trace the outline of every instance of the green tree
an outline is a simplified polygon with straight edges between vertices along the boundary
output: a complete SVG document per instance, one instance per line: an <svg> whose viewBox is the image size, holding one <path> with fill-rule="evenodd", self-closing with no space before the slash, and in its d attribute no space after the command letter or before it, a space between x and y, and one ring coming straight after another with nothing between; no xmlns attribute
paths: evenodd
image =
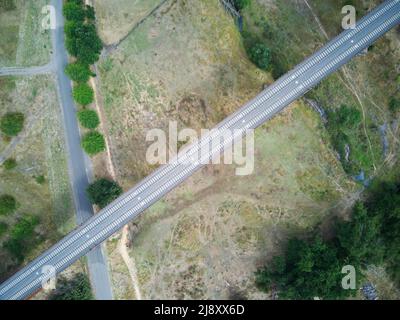
<svg viewBox="0 0 400 320"><path fill-rule="evenodd" d="M71 21L65 25L66 43L66 47L69 53L77 58L81 63L89 65L95 63L98 59L103 46L101 41L97 34L95 24L86 24L74 21Z"/></svg>
<svg viewBox="0 0 400 320"><path fill-rule="evenodd" d="M106 146L105 141L103 135L96 131L95 131L87 133L83 138L82 141L82 146L85 151L90 155L94 155L99 153L105 150Z"/></svg>
<svg viewBox="0 0 400 320"><path fill-rule="evenodd" d="M4 0L0 1L0 13L8 11L15 10L16 8L16 6L14 0Z"/></svg>
<svg viewBox="0 0 400 320"><path fill-rule="evenodd" d="M63 5L63 14L66 19L67 20L74 21L83 22L86 16L85 10L84 10L83 6L75 2L68 2Z"/></svg>
<svg viewBox="0 0 400 320"><path fill-rule="evenodd" d="M3 164L4 169L7 170L11 170L15 168L16 168L17 164L16 160L12 158L8 158L10 159L5 160Z"/></svg>
<svg viewBox="0 0 400 320"><path fill-rule="evenodd" d="M267 70L270 65L271 57L271 53L269 48L263 44L261 43L256 43L255 45L251 46L248 50L248 54L250 59L255 65L261 69L266 70Z"/></svg>
<svg viewBox="0 0 400 320"><path fill-rule="evenodd" d="M22 131L24 123L25 118L23 114L18 112L12 112L5 114L2 118L0 124L0 128L3 133L8 136L13 137L11 136L16 136Z"/></svg>
<svg viewBox="0 0 400 320"><path fill-rule="evenodd" d="M16 210L17 206L17 203L14 197L10 195L4 195L0 196L0 215L8 215L12 213Z"/></svg>
<svg viewBox="0 0 400 320"><path fill-rule="evenodd" d="M38 240L35 236L35 229L41 220L36 216L31 215L27 215L22 218L18 222L11 230L9 239L4 245L8 252L16 258L21 263L25 257L29 252L35 244L37 244Z"/></svg>
<svg viewBox="0 0 400 320"><path fill-rule="evenodd" d="M79 83L83 83L87 82L92 74L90 70L88 65L83 64L79 62L75 62L75 63L70 64L65 68L65 72L69 77L72 80Z"/></svg>
<svg viewBox="0 0 400 320"><path fill-rule="evenodd" d="M385 182L377 184L373 193L367 202L366 205L368 212L369 218L379 219L381 223L381 231L378 246L381 242L384 252L384 262L386 263L394 281L400 286L400 271L399 267L400 263L400 194L400 182L392 183Z"/></svg>
<svg viewBox="0 0 400 320"><path fill-rule="evenodd" d="M78 112L78 118L80 123L84 128L93 129L97 128L100 123L100 121L96 111L92 110L82 110Z"/></svg>
<svg viewBox="0 0 400 320"><path fill-rule="evenodd" d="M239 11L250 5L251 1L252 0L234 0L233 2L236 9Z"/></svg>
<svg viewBox="0 0 400 320"><path fill-rule="evenodd" d="M91 21L94 21L96 19L95 12L94 8L92 6L86 5L86 9L85 14L87 19Z"/></svg>
<svg viewBox="0 0 400 320"><path fill-rule="evenodd" d="M72 279L68 279L61 277L57 283L57 289L49 296L49 300L93 300L93 295L91 289L90 283L88 277L82 273L77 273Z"/></svg>
<svg viewBox="0 0 400 320"><path fill-rule="evenodd" d="M269 291L272 285L276 286L279 292L279 297L285 299L311 299L318 297L325 299L334 299L343 298L354 293L354 291L342 289L341 284L342 277L341 270L344 263L340 258L337 249L333 244L324 241L319 236L310 242L297 239L290 239L284 257L275 258L272 267L259 270L256 277L259 288L265 291Z"/></svg>
<svg viewBox="0 0 400 320"><path fill-rule="evenodd" d="M93 102L94 98L94 94L93 90L88 84L84 83L74 86L73 93L74 100L79 104L85 106Z"/></svg>
<svg viewBox="0 0 400 320"><path fill-rule="evenodd" d="M391 97L390 101L389 102L389 110L394 113L398 112L399 110L400 112L400 99L398 99L395 97Z"/></svg>
<svg viewBox="0 0 400 320"><path fill-rule="evenodd" d="M8 225L6 223L2 222L0 222L0 237L1 237L5 234L8 229Z"/></svg>
<svg viewBox="0 0 400 320"><path fill-rule="evenodd" d="M354 263L360 264L373 263L378 264L382 262L383 254L383 245L379 238L380 238L381 226L381 221L379 217L373 217L369 216L367 211L362 203L358 202L355 206L352 213L352 217L350 221L342 222L338 223L336 227L337 238L342 249L344 250L343 255L348 258Z"/></svg>
<svg viewBox="0 0 400 320"><path fill-rule="evenodd" d="M46 179L44 176L45 175L40 175L36 177L35 176L35 180L38 184L42 184L41 185L45 183Z"/></svg>
<svg viewBox="0 0 400 320"><path fill-rule="evenodd" d="M362 118L362 114L361 113L358 109L344 105L340 105L342 106L334 113L334 117L333 121L334 121L340 126L343 128L345 127L349 128L353 128L357 126L361 123Z"/></svg>
<svg viewBox="0 0 400 320"><path fill-rule="evenodd" d="M92 204L97 204L101 209L105 207L120 196L124 190L119 186L117 182L104 178L102 178L97 180L88 187L87 192L88 197Z"/></svg>

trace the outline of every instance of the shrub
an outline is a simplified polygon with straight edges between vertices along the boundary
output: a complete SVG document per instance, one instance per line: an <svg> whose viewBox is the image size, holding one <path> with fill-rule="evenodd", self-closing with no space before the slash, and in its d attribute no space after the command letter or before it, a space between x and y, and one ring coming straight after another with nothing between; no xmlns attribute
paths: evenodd
<svg viewBox="0 0 400 320"><path fill-rule="evenodd" d="M251 1L252 0L233 0L234 5L237 10L239 11L250 5Z"/></svg>
<svg viewBox="0 0 400 320"><path fill-rule="evenodd" d="M395 113L400 110L400 99L398 99L394 97L393 96L390 100L389 104L389 108L391 112Z"/></svg>
<svg viewBox="0 0 400 320"><path fill-rule="evenodd" d="M0 196L0 215L8 215L12 213L16 210L17 206L17 203L14 197L9 195L4 195Z"/></svg>
<svg viewBox="0 0 400 320"><path fill-rule="evenodd" d="M20 262L24 259L25 255L29 252L32 247L38 240L34 238L35 232L35 228L39 223L39 219L37 216L27 215L20 220L11 230L10 235L10 239L3 245L8 251L11 254Z"/></svg>
<svg viewBox="0 0 400 320"><path fill-rule="evenodd" d="M82 110L78 112L78 118L80 123L84 128L93 129L97 128L100 123L99 117L98 117L97 113L93 110Z"/></svg>
<svg viewBox="0 0 400 320"><path fill-rule="evenodd" d="M88 187L87 192L88 197L91 203L97 205L102 208L106 207L106 206L119 197L122 193L122 188L114 181L104 178L102 178L97 180Z"/></svg>
<svg viewBox="0 0 400 320"><path fill-rule="evenodd" d="M356 292L355 290L343 290L341 283L343 276L341 269L345 262L339 255L336 247L332 243L324 242L321 238L317 237L310 242L294 238L289 240L286 252L283 256L277 257L273 260L272 267L261 270L256 274L257 286L264 291L270 290L272 284L276 285L279 291L280 298L287 299L312 299L315 297L321 297L325 299L331 299L344 298Z"/></svg>
<svg viewBox="0 0 400 320"><path fill-rule="evenodd" d="M38 176L35 178L35 180L38 184L42 184L41 185L45 183L46 180L44 176L42 175Z"/></svg>
<svg viewBox="0 0 400 320"><path fill-rule="evenodd" d="M79 83L83 83L87 82L92 74L90 70L88 65L83 64L79 62L74 63L70 64L65 68L65 72L69 77L72 80Z"/></svg>
<svg viewBox="0 0 400 320"><path fill-rule="evenodd" d="M8 11L15 10L16 8L16 4L15 6L14 0L3 0L1 1L0 2L0 13Z"/></svg>
<svg viewBox="0 0 400 320"><path fill-rule="evenodd" d="M93 102L94 97L94 93L92 88L87 84L79 84L74 87L73 92L73 96L76 102L81 105L85 106Z"/></svg>
<svg viewBox="0 0 400 320"><path fill-rule="evenodd" d="M6 135L12 137L12 136L16 136L22 131L24 123L24 116L22 113L16 112L14 113L8 113L3 116L1 120L0 127L1 131Z"/></svg>
<svg viewBox="0 0 400 320"><path fill-rule="evenodd" d="M362 114L361 113L358 109L344 105L342 105L333 115L333 121L343 128L353 128L357 126L361 123L362 118Z"/></svg>
<svg viewBox="0 0 400 320"><path fill-rule="evenodd" d="M90 282L87 276L83 272L75 275L72 279L68 279L61 277L58 283L57 290L50 295L49 300L93 300L93 295L91 289Z"/></svg>
<svg viewBox="0 0 400 320"><path fill-rule="evenodd" d="M8 229L8 225L6 223L0 222L0 237L2 237Z"/></svg>
<svg viewBox="0 0 400 320"><path fill-rule="evenodd" d="M86 15L83 6L75 2L68 2L63 5L63 14L66 19L66 20L75 21L84 21Z"/></svg>
<svg viewBox="0 0 400 320"><path fill-rule="evenodd" d="M85 14L87 19L90 20L94 21L96 19L95 12L94 8L92 6L86 5L86 9Z"/></svg>
<svg viewBox="0 0 400 320"><path fill-rule="evenodd" d="M248 54L250 59L255 65L261 69L266 70L267 70L270 64L271 59L271 55L270 50L268 47L261 43L257 43L248 49Z"/></svg>
<svg viewBox="0 0 400 320"><path fill-rule="evenodd" d="M102 43L100 39L97 34L95 25L91 24L85 24L75 21L70 21L65 25L66 43L66 47L68 51L71 55L76 57L80 62L85 64L90 65L94 63L99 59L99 55L102 49Z"/></svg>
<svg viewBox="0 0 400 320"><path fill-rule="evenodd" d="M96 131L95 131L87 133L83 138L82 141L82 146L85 151L90 155L94 155L101 152L105 150L106 146L105 141L103 135Z"/></svg>
<svg viewBox="0 0 400 320"><path fill-rule="evenodd" d="M9 170L10 170L14 169L17 165L17 163L15 159L11 158L10 158L6 160L5 160L3 164L4 169Z"/></svg>

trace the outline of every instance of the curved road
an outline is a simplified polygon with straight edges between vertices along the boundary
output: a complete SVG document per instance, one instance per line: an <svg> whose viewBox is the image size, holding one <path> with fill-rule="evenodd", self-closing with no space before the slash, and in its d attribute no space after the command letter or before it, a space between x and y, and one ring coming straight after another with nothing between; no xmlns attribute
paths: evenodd
<svg viewBox="0 0 400 320"><path fill-rule="evenodd" d="M43 267L50 265L60 272L108 238L170 191L203 166L202 163L222 152L225 146L231 145L234 139L239 139L245 134L245 130L256 128L275 115L288 105L303 95L322 80L337 70L391 29L400 23L400 0L389 0L382 4L358 22L356 29L345 31L253 99L232 115L219 124L211 133L185 149L178 155L176 162L161 167L128 192L90 219L9 279L0 286L0 299L23 299L39 288L46 275L42 273ZM214 145L210 152L203 154L199 162L196 156L200 148L210 144L211 139L223 138L227 129L231 132L236 129L238 134L218 145Z"/></svg>

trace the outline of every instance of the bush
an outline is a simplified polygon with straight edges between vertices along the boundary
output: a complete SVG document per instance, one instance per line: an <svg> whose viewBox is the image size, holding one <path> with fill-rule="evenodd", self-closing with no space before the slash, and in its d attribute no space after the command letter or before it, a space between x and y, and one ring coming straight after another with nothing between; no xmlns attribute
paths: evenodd
<svg viewBox="0 0 400 320"><path fill-rule="evenodd" d="M331 114L332 120L334 122L339 126L343 128L343 129L348 128L352 128L356 127L360 124L362 119L362 115L360 111L358 109L344 105L342 105L335 113Z"/></svg>
<svg viewBox="0 0 400 320"><path fill-rule="evenodd" d="M78 22L84 21L86 15L83 6L74 2L68 2L63 5L63 14L66 19L66 20L75 21L80 21Z"/></svg>
<svg viewBox="0 0 400 320"><path fill-rule="evenodd" d="M392 97L390 100L389 105L389 110L394 113L397 113L395 112L400 111L400 99L394 98L396 97Z"/></svg>
<svg viewBox="0 0 400 320"><path fill-rule="evenodd" d="M38 184L42 184L41 185L45 183L46 180L44 176L42 175L38 176L35 178L35 180Z"/></svg>
<svg viewBox="0 0 400 320"><path fill-rule="evenodd" d="M353 209L352 217L351 221L339 222L336 227L337 239L344 253L350 260L359 264L366 264L371 263L378 264L382 262L383 255L384 255L382 243L378 242L380 231L380 222L378 218L369 216L367 211L362 203L357 203Z"/></svg>
<svg viewBox="0 0 400 320"><path fill-rule="evenodd" d="M105 150L106 146L105 141L103 135L96 131L95 131L87 133L83 138L82 141L82 146L85 151L90 155L94 155L101 152Z"/></svg>
<svg viewBox="0 0 400 320"><path fill-rule="evenodd" d="M8 215L12 213L16 210L17 206L17 203L14 197L9 195L4 195L0 196L0 215Z"/></svg>
<svg viewBox="0 0 400 320"><path fill-rule="evenodd" d="M88 278L84 273L79 273L69 280L63 277L60 278L58 282L57 290L49 296L49 300L93 300L93 295L91 289L90 283Z"/></svg>
<svg viewBox="0 0 400 320"><path fill-rule="evenodd" d="M85 15L88 20L94 21L96 19L95 12L94 8L92 6L86 5L86 8Z"/></svg>
<svg viewBox="0 0 400 320"><path fill-rule="evenodd" d="M248 54L250 59L256 66L260 68L260 69L267 70L270 65L271 57L270 49L268 47L261 43L257 43L248 49Z"/></svg>
<svg viewBox="0 0 400 320"><path fill-rule="evenodd" d="M8 251L11 254L20 262L24 259L25 255L30 251L33 245L37 243L37 239L34 238L35 234L35 228L39 223L39 219L37 216L27 215L20 220L11 230L10 235L10 239L3 245Z"/></svg>
<svg viewBox="0 0 400 320"><path fill-rule="evenodd" d="M85 106L93 102L94 97L94 93L92 88L87 84L79 84L74 87L73 92L73 96L76 102L81 105Z"/></svg>
<svg viewBox="0 0 400 320"><path fill-rule="evenodd" d="M90 70L88 65L83 64L79 62L75 62L77 63L70 64L65 68L65 72L69 77L72 80L79 83L83 83L87 82L92 74Z"/></svg>
<svg viewBox="0 0 400 320"><path fill-rule="evenodd" d="M0 222L0 237L2 237L8 229L8 225L6 223Z"/></svg>
<svg viewBox="0 0 400 320"><path fill-rule="evenodd" d="M234 5L237 10L239 11L250 5L251 1L252 0L233 0Z"/></svg>
<svg viewBox="0 0 400 320"><path fill-rule="evenodd" d="M285 254L275 259L271 265L257 272L256 277L258 287L266 292L275 286L279 291L279 297L284 298L311 299L316 296L335 299L344 297L354 293L348 290L344 290L340 287L342 275L340 273L342 267L349 264L354 266L357 272L357 285L362 279L361 267L367 266L371 264L385 266L397 285L400 285L400 247L400 184L383 182L372 185L372 191L365 204L358 203L354 206L351 221L338 221L333 232L334 238L328 241L323 241L317 237L309 242L290 238Z"/></svg>
<svg viewBox="0 0 400 320"><path fill-rule="evenodd" d="M78 112L78 118L80 123L84 128L93 129L97 128L100 123L99 117L98 117L97 113L93 110L82 110Z"/></svg>
<svg viewBox="0 0 400 320"><path fill-rule="evenodd" d="M8 11L15 10L16 8L16 4L15 6L14 0L3 0L1 1L0 2L0 13Z"/></svg>
<svg viewBox="0 0 400 320"><path fill-rule="evenodd" d="M115 182L111 180L105 178L101 178L96 181L89 186L87 190L87 194L89 199L92 204L97 204L101 209L105 207L120 196L123 191L121 187Z"/></svg>
<svg viewBox="0 0 400 320"><path fill-rule="evenodd" d="M22 131L24 123L24 118L25 118L23 114L18 112L14 112L16 113L8 113L3 116L0 123L0 128L3 133L8 136L13 137L11 136L16 136Z"/></svg>
<svg viewBox="0 0 400 320"><path fill-rule="evenodd" d="M12 158L8 158L10 159L5 160L3 164L4 169L7 170L11 170L15 168L16 168L17 164L16 160Z"/></svg>
<svg viewBox="0 0 400 320"><path fill-rule="evenodd" d="M66 43L66 47L68 51L71 55L76 57L80 62L89 65L95 63L98 59L103 46L101 41L97 34L95 25L91 24L85 24L78 22L74 21L70 21L65 25Z"/></svg>
<svg viewBox="0 0 400 320"><path fill-rule="evenodd" d="M343 298L355 293L355 290L344 290L341 286L341 280L344 276L341 272L342 267L347 264L339 257L337 248L333 245L324 241L317 236L313 241L309 242L297 239L290 239L288 245L285 255L274 259L271 268L265 269L260 271L256 274L257 284L259 288L265 291L270 290L272 284L276 285L279 291L279 297L283 299L312 299L315 297L320 297L324 299L332 299Z"/></svg>

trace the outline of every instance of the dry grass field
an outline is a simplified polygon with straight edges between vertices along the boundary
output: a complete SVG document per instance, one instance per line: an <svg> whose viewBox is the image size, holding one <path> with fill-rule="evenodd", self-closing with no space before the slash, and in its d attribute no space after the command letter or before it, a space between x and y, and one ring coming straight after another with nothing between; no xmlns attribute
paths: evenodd
<svg viewBox="0 0 400 320"><path fill-rule="evenodd" d="M96 12L99 34L103 41L107 45L113 44L119 42L121 38L125 37L134 26L135 26L145 17L166 0L115 0L111 1L105 0L95 0L93 1Z"/></svg>
<svg viewBox="0 0 400 320"><path fill-rule="evenodd" d="M302 103L296 103L284 113L256 131L256 161L254 174L247 177L235 177L233 166L208 166L194 176L146 212L137 223L138 229L134 236L131 254L136 264L142 295L146 298L225 298L243 295L249 298L265 297L255 289L253 278L256 267L268 260L284 246L285 240L291 233L302 234L333 214L340 213L352 203L357 187L343 171L330 146L327 134L317 114ZM180 127L209 128L239 107L273 80L271 74L260 71L247 59L241 36L233 22L216 1L179 1L169 1L132 32L117 48L102 58L98 66L98 78L113 159L119 181L125 188L129 188L154 169L144 160L148 145L145 140L146 132L153 128L166 129L170 120L178 121ZM117 252L115 239L108 244L115 295L124 299L135 298L128 272Z"/></svg>
<svg viewBox="0 0 400 320"><path fill-rule="evenodd" d="M9 172L0 166L0 194L9 194L15 197L18 203L18 207L15 213L9 216L0 217L1 222L6 223L9 231L22 218L29 214L39 218L40 223L35 230L37 237L32 240L32 245L26 258L26 262L36 257L41 251L55 242L60 237L75 226L72 198L69 181L62 123L60 117L60 109L56 94L56 90L53 77L47 76L38 76L36 77L12 78L8 77L0 79L2 84L0 92L1 98L0 116L7 112L18 111L25 114L25 128L17 138L9 140L1 136L0 158L14 158L17 162L17 167ZM17 268L16 262L2 248L0 252L2 259L0 274L3 277ZM1 244L8 240L9 232L5 232L0 239ZM40 176L44 176L44 181L38 180Z"/></svg>
<svg viewBox="0 0 400 320"><path fill-rule="evenodd" d="M51 44L49 31L43 30L41 22L43 18L42 8L48 4L47 0L13 0L0 3L0 66L36 66L43 65L49 62L50 58ZM6 7L5 3L9 4Z"/></svg>

